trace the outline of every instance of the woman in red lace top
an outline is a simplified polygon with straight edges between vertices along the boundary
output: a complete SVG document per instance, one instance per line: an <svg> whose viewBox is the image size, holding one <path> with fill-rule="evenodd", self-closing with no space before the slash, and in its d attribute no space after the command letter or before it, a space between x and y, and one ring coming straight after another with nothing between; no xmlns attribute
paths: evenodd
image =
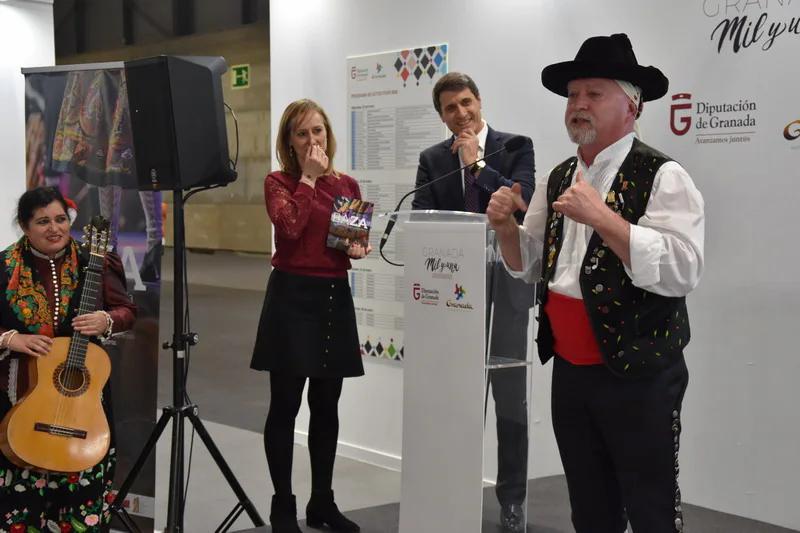
<svg viewBox="0 0 800 533"><path fill-rule="evenodd" d="M332 479L338 435L338 403L344 378L364 375L354 307L347 276L352 259L361 259L372 251L356 243L345 252L328 247L326 242L335 196L361 198L359 186L353 178L335 170L332 163L336 150L336 142L327 114L312 100L299 100L289 105L282 116L276 142L281 171L268 174L265 180L265 200L275 233L275 249L251 367L270 372L270 406L264 436L266 454L274 489L270 519L273 533L298 533L296 502L291 483L295 419L301 404L305 382L309 382L308 400L310 412L308 440L312 475L312 492L306 511L307 524L312 527L326 525L337 532L358 532L359 527L340 513L334 501Z"/></svg>

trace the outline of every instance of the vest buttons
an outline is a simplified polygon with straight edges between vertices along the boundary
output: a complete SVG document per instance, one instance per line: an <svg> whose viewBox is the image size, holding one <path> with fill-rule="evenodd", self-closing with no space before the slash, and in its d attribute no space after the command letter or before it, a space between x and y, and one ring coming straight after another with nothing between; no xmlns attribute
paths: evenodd
<svg viewBox="0 0 800 533"><path fill-rule="evenodd" d="M599 284L597 286L596 284L595 290L599 292L603 291L604 288L603 285Z"/></svg>

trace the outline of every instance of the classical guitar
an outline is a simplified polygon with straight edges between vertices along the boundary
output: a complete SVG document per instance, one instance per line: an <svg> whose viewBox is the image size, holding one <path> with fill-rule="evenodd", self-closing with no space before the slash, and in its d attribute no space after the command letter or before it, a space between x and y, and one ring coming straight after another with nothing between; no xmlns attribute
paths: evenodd
<svg viewBox="0 0 800 533"><path fill-rule="evenodd" d="M110 447L110 427L101 403L102 391L110 376L111 365L108 354L84 335L74 331L72 337L55 337L49 354L37 358L24 355L19 364L29 364L30 384L28 391L0 422L0 450L15 465L41 472L76 473L93 467L103 459ZM107 247L109 222L102 217L95 216L86 228L84 247L89 246L89 260L77 315L92 313L95 308Z"/></svg>

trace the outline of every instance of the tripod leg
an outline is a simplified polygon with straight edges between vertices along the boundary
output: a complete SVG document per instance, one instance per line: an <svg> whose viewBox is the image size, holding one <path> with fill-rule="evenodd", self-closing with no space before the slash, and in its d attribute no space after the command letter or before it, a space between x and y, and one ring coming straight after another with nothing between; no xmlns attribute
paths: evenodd
<svg viewBox="0 0 800 533"><path fill-rule="evenodd" d="M182 517L183 513L182 504L184 497L183 438L185 409L175 413L173 424L169 489L169 495L167 524L165 529L165 533L183 533L183 522Z"/></svg>
<svg viewBox="0 0 800 533"><path fill-rule="evenodd" d="M234 508L215 531L215 533L224 533L228 531L232 526L244 510L240 502Z"/></svg>
<svg viewBox="0 0 800 533"><path fill-rule="evenodd" d="M193 411L187 411L186 415L195 428L198 434L220 470L238 499L240 505L248 515L255 526L259 527L266 525L254 506L241 486L214 442L199 418Z"/></svg>
<svg viewBox="0 0 800 533"><path fill-rule="evenodd" d="M122 518L123 506L125 500L135 480L146 462L150 456L163 432L173 415L172 411L165 408L162 414L148 441L134 464L130 472L121 486L114 500L111 505L111 510L116 513L130 531L134 531L130 527L126 520Z"/></svg>
<svg viewBox="0 0 800 533"><path fill-rule="evenodd" d="M491 371L490 371L486 373L485 397L484 406L484 429L487 415L488 405L488 400Z"/></svg>
<svg viewBox="0 0 800 533"><path fill-rule="evenodd" d="M116 511L116 515L127 531L131 532L142 533L141 529L137 525L130 516L124 508Z"/></svg>
<svg viewBox="0 0 800 533"><path fill-rule="evenodd" d="M179 417L181 421L180 426L179 439L179 443L180 469L179 486L175 489L179 489L175 496L177 499L179 496L176 519L176 523L180 526L176 531L182 533L184 529L185 497L186 497L185 458L185 419L187 413L191 411L191 407L184 409Z"/></svg>

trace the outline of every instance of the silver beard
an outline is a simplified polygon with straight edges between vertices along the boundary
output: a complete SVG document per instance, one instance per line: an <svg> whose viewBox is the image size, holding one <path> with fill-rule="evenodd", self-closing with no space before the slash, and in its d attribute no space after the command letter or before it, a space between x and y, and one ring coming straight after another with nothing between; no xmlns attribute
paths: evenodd
<svg viewBox="0 0 800 533"><path fill-rule="evenodd" d="M570 140L580 146L594 143L596 139L597 135L596 125L594 117L588 113L579 111L572 114L569 117L566 124L567 129ZM576 127L572 125L572 121L577 118L587 120L589 121L591 127L588 130L584 127Z"/></svg>

